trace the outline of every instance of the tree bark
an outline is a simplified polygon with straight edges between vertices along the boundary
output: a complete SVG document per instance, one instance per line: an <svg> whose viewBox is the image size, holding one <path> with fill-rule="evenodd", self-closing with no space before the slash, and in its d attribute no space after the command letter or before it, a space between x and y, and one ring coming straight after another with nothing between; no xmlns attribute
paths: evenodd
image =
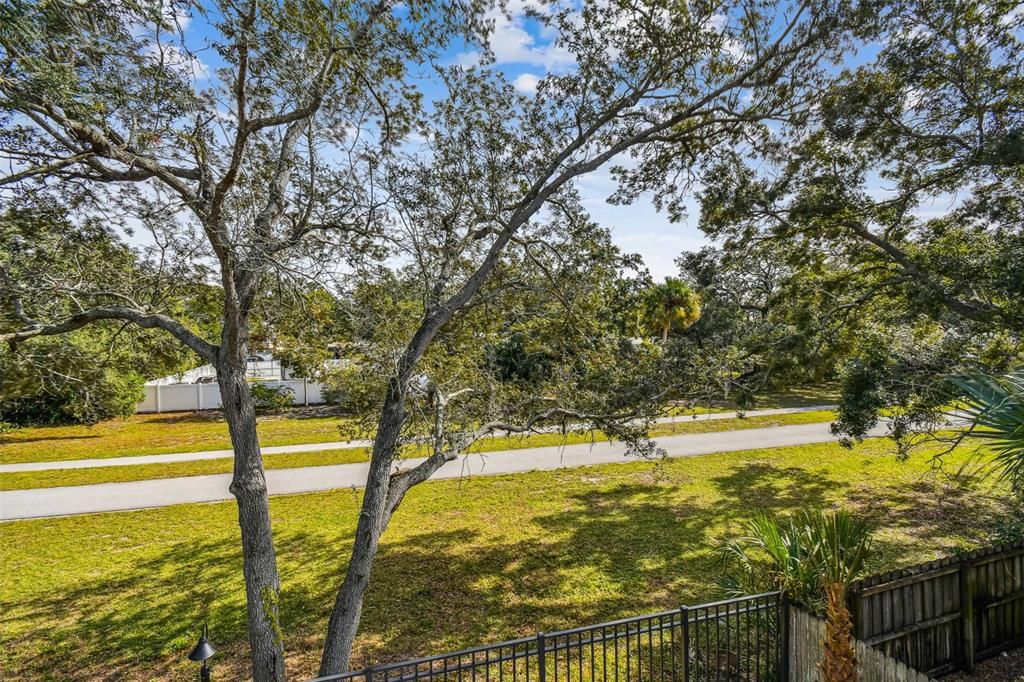
<svg viewBox="0 0 1024 682"><path fill-rule="evenodd" d="M826 589L826 632L823 642L823 657L818 666L824 682L857 682L858 678L855 643L853 636L853 628L849 612L846 606L846 592L844 584L836 582L828 585Z"/></svg>
<svg viewBox="0 0 1024 682"><path fill-rule="evenodd" d="M380 539L388 524L395 505L388 505L391 479L391 470L405 417L402 381L396 377L392 381L382 410L374 445L360 514L357 524L353 548L345 578L339 590L330 618L319 672L321 676L338 674L348 671L352 649L359 626L364 598Z"/></svg>
<svg viewBox="0 0 1024 682"><path fill-rule="evenodd" d="M256 425L255 407L250 388L245 378L244 357L238 352L239 357L223 358L218 362L218 378L224 411L234 451L234 472L230 490L237 500L238 518L241 533L252 677L255 682L281 682L285 680L283 637L279 617L280 583L272 534L268 495Z"/></svg>

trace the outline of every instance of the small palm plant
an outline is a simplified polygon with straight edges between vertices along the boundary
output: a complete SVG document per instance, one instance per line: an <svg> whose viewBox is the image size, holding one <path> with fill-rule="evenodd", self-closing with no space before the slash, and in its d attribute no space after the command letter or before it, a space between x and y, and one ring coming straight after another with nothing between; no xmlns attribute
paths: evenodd
<svg viewBox="0 0 1024 682"><path fill-rule="evenodd" d="M722 586L731 598L769 590L779 590L785 592L798 601L816 609L822 604L817 588L817 574L812 562L812 557L804 537L805 532L796 519L780 520L767 514L759 514L746 523L746 535L723 544L719 549L720 556L733 566L733 570L723 575Z"/></svg>
<svg viewBox="0 0 1024 682"><path fill-rule="evenodd" d="M971 435L991 442L994 452L993 464L999 471L1000 477L1008 481L1018 493L1024 489L1024 367L1002 376L992 376L981 373L951 377L950 381L965 394L960 410L972 420Z"/></svg>
<svg viewBox="0 0 1024 682"><path fill-rule="evenodd" d="M806 513L797 518L781 521L768 515L759 515L747 524L747 535L721 546L720 553L737 569L728 575L724 586L733 596L768 589L784 590L796 601L817 611L824 611L826 618L826 632L821 670L825 682L853 682L857 679L856 655L851 618L846 603L846 592L850 583L861 576L871 555L871 529L866 521L843 511Z"/></svg>
<svg viewBox="0 0 1024 682"><path fill-rule="evenodd" d="M818 570L825 595L826 630L823 661L819 664L825 682L855 682L857 678L856 654L851 617L847 605L847 587L864 572L871 550L871 529L866 521L844 512L808 516L809 539L813 544L814 563Z"/></svg>

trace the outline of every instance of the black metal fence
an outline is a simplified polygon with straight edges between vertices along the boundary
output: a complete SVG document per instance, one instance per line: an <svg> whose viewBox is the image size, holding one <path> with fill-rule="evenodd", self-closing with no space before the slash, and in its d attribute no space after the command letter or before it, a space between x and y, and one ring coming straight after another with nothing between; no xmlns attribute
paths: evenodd
<svg viewBox="0 0 1024 682"><path fill-rule="evenodd" d="M783 680L786 604L780 593L772 592L571 629L433 656L320 678L311 682L613 682L763 682Z"/></svg>

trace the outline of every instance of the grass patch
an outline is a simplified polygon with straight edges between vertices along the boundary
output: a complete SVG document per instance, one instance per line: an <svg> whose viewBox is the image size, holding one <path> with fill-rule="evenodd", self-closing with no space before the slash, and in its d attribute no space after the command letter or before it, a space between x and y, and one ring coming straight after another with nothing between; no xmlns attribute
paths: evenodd
<svg viewBox="0 0 1024 682"><path fill-rule="evenodd" d="M767 394L757 398L755 409L806 407L838 403L840 396L840 386L836 382L792 387L786 390Z"/></svg>
<svg viewBox="0 0 1024 682"><path fill-rule="evenodd" d="M177 477L231 473L233 464L231 458L170 463L23 472L0 474L0 491L147 480ZM716 420L688 420L682 417L677 422L657 424L651 432L652 437L692 433L702 433L831 421L835 414L827 411L812 411L791 414ZM368 448L360 447L316 452L264 455L266 469L279 469L351 463L365 461L369 453ZM553 433L519 437L498 437L480 440L470 451L478 453L532 447L555 446L605 440L604 434Z"/></svg>
<svg viewBox="0 0 1024 682"><path fill-rule="evenodd" d="M660 462L638 462L565 470L428 483L411 490L384 538L369 591L354 665L398 659L704 601L717 597L714 543L739 532L743 521L760 509L784 513L836 505L868 513L879 526L880 568L915 563L988 540L984 529L1005 509L1006 494L991 481L957 481L935 474L927 449L899 462L889 441L871 440L851 451L829 444L749 451ZM0 524L0 563L5 569L0 601L0 667L10 679L140 680L193 678L196 670L184 659L205 619L218 650L216 679L245 679L245 612L235 504L219 503ZM297 679L313 676L328 612L351 544L361 496L352 490L271 498L271 509L283 582L282 611L290 673ZM967 447L949 456L950 469L975 451Z"/></svg>
<svg viewBox="0 0 1024 682"><path fill-rule="evenodd" d="M218 411L198 413L174 413L135 415L125 419L108 420L92 426L37 427L20 429L0 437L0 463L37 462L231 449L226 422ZM260 416L258 429L262 444L267 446L338 441L354 437L351 432L341 433L340 427L352 423L337 415L295 418L292 414Z"/></svg>
<svg viewBox="0 0 1024 682"><path fill-rule="evenodd" d="M838 383L823 383L792 387L786 390L763 394L757 397L755 405L747 411L767 409L814 407L837 404L841 396ZM692 406L678 404L668 410L670 414L683 415L730 412L738 409L735 403L727 401L720 401L709 404L703 404Z"/></svg>

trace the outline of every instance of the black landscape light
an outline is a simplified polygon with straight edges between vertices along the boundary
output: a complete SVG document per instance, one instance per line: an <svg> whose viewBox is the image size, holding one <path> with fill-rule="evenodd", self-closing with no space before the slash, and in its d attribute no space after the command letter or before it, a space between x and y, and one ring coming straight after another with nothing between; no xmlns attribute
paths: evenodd
<svg viewBox="0 0 1024 682"><path fill-rule="evenodd" d="M203 629L199 639L193 650L188 655L188 659L197 662L202 662L202 666L200 669L200 678L201 682L210 682L211 678L211 673L209 665L209 659L217 652L208 640L208 631L207 624L204 623Z"/></svg>

